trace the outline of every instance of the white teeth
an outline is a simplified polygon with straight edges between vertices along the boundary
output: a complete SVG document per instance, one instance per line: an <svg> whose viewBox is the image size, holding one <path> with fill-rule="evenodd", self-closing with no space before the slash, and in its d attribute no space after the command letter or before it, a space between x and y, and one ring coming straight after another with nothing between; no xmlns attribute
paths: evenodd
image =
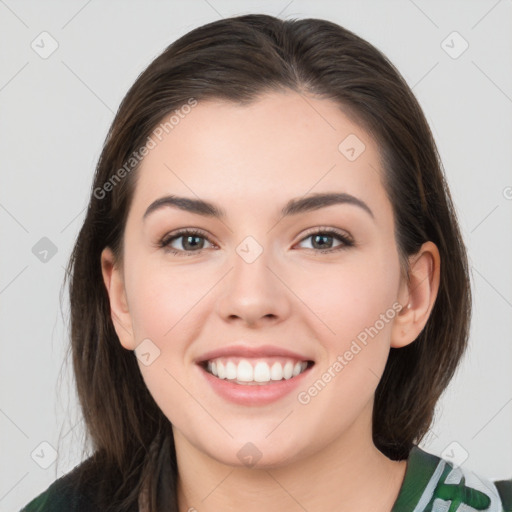
<svg viewBox="0 0 512 512"><path fill-rule="evenodd" d="M226 377L225 367L221 361L218 361L217 364L217 369L218 377L221 379L225 379Z"/></svg>
<svg viewBox="0 0 512 512"><path fill-rule="evenodd" d="M271 379L274 380L278 381L283 379L283 369L281 364L277 362L275 362L272 366L270 372Z"/></svg>
<svg viewBox="0 0 512 512"><path fill-rule="evenodd" d="M293 369L292 376L294 377L300 374L302 369L302 365L301 362L297 362L294 367Z"/></svg>
<svg viewBox="0 0 512 512"><path fill-rule="evenodd" d="M284 378L288 380L289 379L292 377L293 370L293 366L294 366L292 362L288 361L285 365L283 371Z"/></svg>
<svg viewBox="0 0 512 512"><path fill-rule="evenodd" d="M254 378L253 380L257 382L266 382L270 381L271 377L270 376L270 369L268 364L264 362L258 362L255 367L254 370Z"/></svg>
<svg viewBox="0 0 512 512"><path fill-rule="evenodd" d="M237 380L244 382L249 382L254 380L253 377L254 373L252 365L246 360L241 360L238 365L237 372L237 377L236 375Z"/></svg>
<svg viewBox="0 0 512 512"><path fill-rule="evenodd" d="M237 378L237 367L232 361L228 361L226 365L226 378L231 380Z"/></svg>
<svg viewBox="0 0 512 512"><path fill-rule="evenodd" d="M207 362L207 371L221 379L225 379L235 381L242 383L267 383L271 381L279 381L283 379L288 380L301 374L307 367L307 361L298 362L290 360L286 361L284 365L278 361L274 362L271 367L266 361L257 361L254 366L246 359L242 359L238 360L238 364L231 360L223 360L218 359Z"/></svg>

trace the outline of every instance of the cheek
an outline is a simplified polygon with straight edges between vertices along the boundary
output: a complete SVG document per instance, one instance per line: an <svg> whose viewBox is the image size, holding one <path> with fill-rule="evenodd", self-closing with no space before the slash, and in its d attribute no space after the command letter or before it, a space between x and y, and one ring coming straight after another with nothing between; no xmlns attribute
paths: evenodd
<svg viewBox="0 0 512 512"><path fill-rule="evenodd" d="M213 276L203 278L196 272L189 268L175 266L171 268L157 258L147 258L138 260L132 257L133 270L127 283L127 291L130 299L129 304L134 334L139 344L143 340L151 340L149 353L153 359L147 366L140 358L138 363L143 378L148 389L159 407L171 422L178 425L188 417L186 413L190 408L189 395L183 391L183 383L187 381L186 355L190 341L199 337L201 324L196 316L201 299L212 286Z"/></svg>
<svg viewBox="0 0 512 512"><path fill-rule="evenodd" d="M167 266L161 258L147 259L134 266L137 270L131 274L128 291L130 311L136 336L154 338L156 342L165 345L167 339L174 338L188 321L190 313L213 285L215 281L215 275L211 275L211 271L207 272L200 272L198 267L194 268L186 266Z"/></svg>
<svg viewBox="0 0 512 512"><path fill-rule="evenodd" d="M332 417L332 424L329 432L334 436L362 411L373 397L385 367L389 353L391 328L397 313L395 298L396 280L398 275L393 266L389 264L389 271L384 273L385 267L376 264L372 266L362 265L361 270L351 265L350 270L333 273L325 286L316 286L311 295L310 308L323 320L322 327L315 328L327 356L318 368L316 378L298 392L297 398L305 414L303 421L318 425L316 418ZM334 409L345 413L333 419L332 413Z"/></svg>
<svg viewBox="0 0 512 512"><path fill-rule="evenodd" d="M307 297L304 301L309 308L324 323L326 335L330 334L342 345L348 340L352 339L365 329L375 324L388 311L388 317L393 317L394 311L392 307L396 300L399 280L398 260L386 259L382 257L381 256L355 258L345 264L324 269L321 274L312 273L314 278L304 276L304 280L301 297ZM389 321L383 329L379 321L380 330L388 330Z"/></svg>
<svg viewBox="0 0 512 512"><path fill-rule="evenodd" d="M319 339L327 353L327 363L317 370L322 373L320 389L325 381L329 390L316 402L319 407L328 407L331 401L341 404L345 407L357 409L362 407L372 396L382 375L389 354L392 324L397 313L396 302L399 279L398 258L392 254L376 253L360 255L337 268L333 267L318 280L310 281L310 291L304 290L303 294L310 297L309 307L323 322L314 320L317 332L322 334Z"/></svg>

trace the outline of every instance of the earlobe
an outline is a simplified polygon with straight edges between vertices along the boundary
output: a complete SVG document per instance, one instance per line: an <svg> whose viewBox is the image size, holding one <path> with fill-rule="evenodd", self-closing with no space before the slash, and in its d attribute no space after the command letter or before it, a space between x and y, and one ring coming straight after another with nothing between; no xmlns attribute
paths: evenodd
<svg viewBox="0 0 512 512"><path fill-rule="evenodd" d="M128 350L134 350L135 346L132 327L131 318L128 306L125 287L121 269L116 264L114 254L110 248L106 247L101 254L101 266L103 278L110 304L111 318L118 337L122 346Z"/></svg>
<svg viewBox="0 0 512 512"><path fill-rule="evenodd" d="M439 287L440 277L440 256L437 246L429 241L424 243L418 252L409 258L409 279L407 283L403 283L400 303L404 306L395 318L391 338L391 347L400 348L413 342L419 335L425 326L435 303Z"/></svg>

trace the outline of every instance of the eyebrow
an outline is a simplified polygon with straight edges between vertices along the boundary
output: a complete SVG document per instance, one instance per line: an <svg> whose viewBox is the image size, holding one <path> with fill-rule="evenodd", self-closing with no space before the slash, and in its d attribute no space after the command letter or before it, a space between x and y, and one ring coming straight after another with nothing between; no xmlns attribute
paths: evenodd
<svg viewBox="0 0 512 512"><path fill-rule="evenodd" d="M315 210L337 204L347 204L359 207L365 211L374 219L374 214L367 204L359 198L346 193L317 193L305 197L290 199L280 212L283 217L291 216ZM225 210L218 206L208 201L171 195L160 198L151 203L143 215L143 221L152 213L164 207L171 207L199 215L221 219L225 219L227 215Z"/></svg>

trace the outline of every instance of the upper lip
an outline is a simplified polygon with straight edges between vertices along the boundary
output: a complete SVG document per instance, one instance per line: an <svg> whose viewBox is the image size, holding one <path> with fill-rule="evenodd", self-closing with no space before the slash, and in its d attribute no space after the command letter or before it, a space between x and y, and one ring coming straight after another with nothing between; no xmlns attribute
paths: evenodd
<svg viewBox="0 0 512 512"><path fill-rule="evenodd" d="M201 363L221 357L230 357L261 358L274 356L287 357L302 361L312 361L312 358L284 348L282 347L270 345L252 346L242 345L238 344L224 347L210 351L198 357L195 361L197 363Z"/></svg>

